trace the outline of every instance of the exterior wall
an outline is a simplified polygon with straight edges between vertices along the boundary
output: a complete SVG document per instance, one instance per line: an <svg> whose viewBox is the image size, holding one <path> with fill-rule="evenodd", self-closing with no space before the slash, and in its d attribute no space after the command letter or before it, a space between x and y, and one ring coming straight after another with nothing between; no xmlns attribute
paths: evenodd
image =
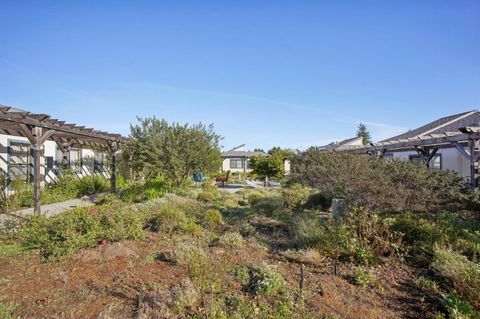
<svg viewBox="0 0 480 319"><path fill-rule="evenodd" d="M437 155L441 155L441 170L448 170L456 172L460 176L469 180L470 174L469 161L459 153L456 148L445 148L438 150ZM417 151L408 151L404 152L387 152L385 155L392 154L394 158L405 160L409 160L410 155L418 155Z"/></svg>
<svg viewBox="0 0 480 319"><path fill-rule="evenodd" d="M46 141L44 144L44 155L41 159L41 172L45 177L45 183L51 183L57 179L55 172L58 169L62 162L62 154L58 149L58 147L54 141ZM9 147L11 142L20 142L30 144L27 138L0 134L0 169L5 172L8 172L9 156ZM83 149L80 151L82 162L80 170L75 172L79 178L94 174L93 168L88 166L86 159L91 159L93 164L95 152L89 149ZM51 157L53 160L53 169L47 169L46 157ZM108 173L106 169L104 169L101 174L108 178Z"/></svg>
<svg viewBox="0 0 480 319"><path fill-rule="evenodd" d="M225 158L223 159L222 168L222 172L225 172L230 171L233 173L244 173L244 172L248 173L253 172L253 169L249 168L250 166L251 159L247 158L248 159L242 158ZM240 160L244 161L243 165L245 166L242 168L231 168L231 160Z"/></svg>

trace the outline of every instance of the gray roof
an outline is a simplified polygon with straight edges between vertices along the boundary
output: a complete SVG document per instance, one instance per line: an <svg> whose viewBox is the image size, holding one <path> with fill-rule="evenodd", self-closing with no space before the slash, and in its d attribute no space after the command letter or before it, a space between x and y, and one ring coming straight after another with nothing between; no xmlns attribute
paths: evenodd
<svg viewBox="0 0 480 319"><path fill-rule="evenodd" d="M472 111L466 112L449 116L444 117L427 124L420 127L382 141L380 143L403 139L413 138L422 136L426 135L435 134L451 133L453 132L458 133L461 127L472 126L478 126L480 122L480 113L477 109Z"/></svg>
<svg viewBox="0 0 480 319"><path fill-rule="evenodd" d="M332 150L339 150L351 147L355 147L351 145L348 145L353 142L359 140L357 139L362 139L362 137L355 137L353 138L345 139L345 140L338 142L333 142L325 146L320 147L321 150L329 151Z"/></svg>
<svg viewBox="0 0 480 319"><path fill-rule="evenodd" d="M220 155L223 157L236 157L240 158L241 157L245 157L250 158L256 156L269 156L269 154L263 152L253 151L237 151L231 150L229 151L224 152Z"/></svg>

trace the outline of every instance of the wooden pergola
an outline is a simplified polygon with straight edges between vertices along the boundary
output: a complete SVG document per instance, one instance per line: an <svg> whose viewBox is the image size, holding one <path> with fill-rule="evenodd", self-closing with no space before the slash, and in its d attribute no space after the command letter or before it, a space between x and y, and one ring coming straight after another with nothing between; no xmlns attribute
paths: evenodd
<svg viewBox="0 0 480 319"><path fill-rule="evenodd" d="M28 139L32 146L34 161L34 199L35 205L34 210L39 215L41 211L41 187L44 177L41 173L41 159L43 155L44 147L44 143L48 140L54 141L62 153L65 154L73 147L82 148L100 148L105 149L111 154L111 169L110 178L112 191L116 191L116 177L115 173L116 165L116 156L119 150L120 144L128 143L128 139L118 134L113 134L95 129L68 123L54 118L46 114L39 114L33 113L12 107L0 105L0 134L10 135L24 137Z"/></svg>
<svg viewBox="0 0 480 319"><path fill-rule="evenodd" d="M348 152L361 153L375 155L382 157L388 152L397 151L416 151L420 156L424 164L429 167L431 161L437 153L439 149L455 147L459 153L469 161L470 169L470 182L472 187L478 187L477 178L477 166L480 159L480 127L476 126L460 128L458 132L446 132L442 134L431 134L418 137L404 139L392 140L385 142L372 143L367 146L353 146L345 150Z"/></svg>

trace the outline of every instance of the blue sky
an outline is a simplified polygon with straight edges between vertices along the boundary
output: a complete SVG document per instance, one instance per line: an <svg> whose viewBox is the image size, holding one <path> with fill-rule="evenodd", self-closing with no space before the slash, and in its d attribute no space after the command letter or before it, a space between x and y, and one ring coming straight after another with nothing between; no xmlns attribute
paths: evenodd
<svg viewBox="0 0 480 319"><path fill-rule="evenodd" d="M127 134L137 115L143 117L155 115L170 121L214 123L217 131L224 137L225 149L245 142L250 149L276 146L302 148L354 136L358 122L366 123L375 139L379 140L445 115L480 108L480 1L170 1L0 1L0 104L10 105L92 127Z"/></svg>

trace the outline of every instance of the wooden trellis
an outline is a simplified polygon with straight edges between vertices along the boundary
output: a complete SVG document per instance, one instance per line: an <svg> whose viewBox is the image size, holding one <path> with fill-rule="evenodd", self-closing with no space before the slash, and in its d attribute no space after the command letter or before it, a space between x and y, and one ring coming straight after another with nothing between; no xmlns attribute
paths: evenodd
<svg viewBox="0 0 480 319"><path fill-rule="evenodd" d="M11 107L0 105L0 134L26 137L32 146L34 161L34 197L35 205L34 209L36 213L40 214L41 210L41 184L44 177L41 173L41 157L43 156L44 144L47 140L54 141L64 155L73 147L84 148L102 148L109 151L111 158L111 183L112 191L115 191L116 176L115 171L116 155L119 149L120 144L124 143L128 143L128 139L118 134L113 134L74 124L70 124L51 117L45 114L38 114Z"/></svg>
<svg viewBox="0 0 480 319"><path fill-rule="evenodd" d="M390 140L386 142L372 143L367 146L351 146L340 151L377 155L383 157L385 153L393 151L416 151L422 159L424 164L429 167L431 161L439 149L455 147L461 155L469 161L470 169L470 180L472 188L478 186L477 180L478 176L477 170L477 166L480 159L480 127L473 126L459 128L459 132L446 132L442 134L432 134L411 138L394 140Z"/></svg>

